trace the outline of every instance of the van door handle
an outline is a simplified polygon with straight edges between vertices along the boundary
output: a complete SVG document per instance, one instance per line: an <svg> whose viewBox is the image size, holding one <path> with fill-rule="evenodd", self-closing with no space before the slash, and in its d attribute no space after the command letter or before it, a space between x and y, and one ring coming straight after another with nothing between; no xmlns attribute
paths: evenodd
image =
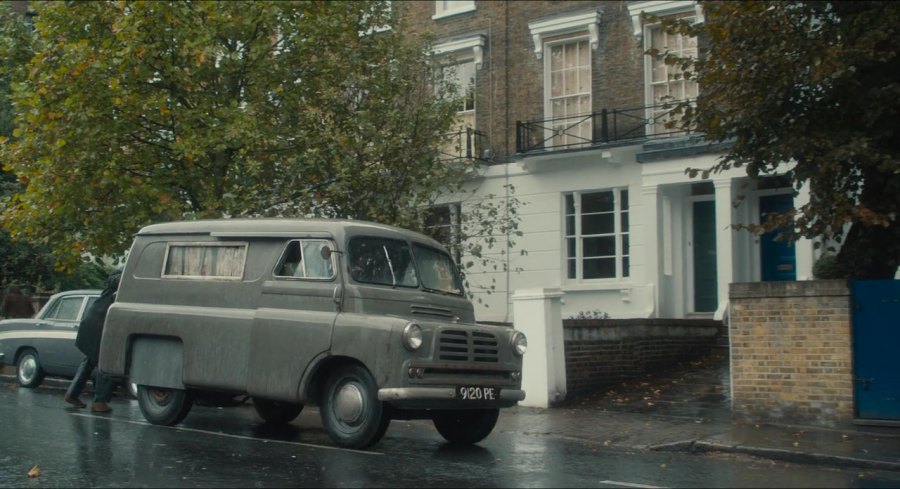
<svg viewBox="0 0 900 489"><path fill-rule="evenodd" d="M342 285L336 285L333 290L333 294L332 298L334 303L340 308L342 301Z"/></svg>

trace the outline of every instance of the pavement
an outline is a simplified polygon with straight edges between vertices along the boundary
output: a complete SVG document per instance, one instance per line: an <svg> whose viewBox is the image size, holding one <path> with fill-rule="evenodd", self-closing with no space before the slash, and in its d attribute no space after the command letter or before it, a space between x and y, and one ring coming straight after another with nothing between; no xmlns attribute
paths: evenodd
<svg viewBox="0 0 900 489"><path fill-rule="evenodd" d="M582 442L589 449L600 450L604 447L641 451L669 451L700 454L713 452L740 454L780 461L866 469L900 471L900 427L852 426L834 428L736 421L731 417L727 360L718 355L701 359L665 372L649 375L590 393L570 396L560 405L545 409L518 406L502 412L495 432L510 432L533 436L554 436ZM65 389L69 381L47 378L41 388ZM15 383L15 378L7 367L0 374L0 383Z"/></svg>

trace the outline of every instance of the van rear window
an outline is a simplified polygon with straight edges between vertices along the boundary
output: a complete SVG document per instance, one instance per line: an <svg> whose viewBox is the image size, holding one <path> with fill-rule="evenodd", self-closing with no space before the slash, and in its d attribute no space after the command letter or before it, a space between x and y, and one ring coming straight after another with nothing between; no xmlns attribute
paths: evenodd
<svg viewBox="0 0 900 489"><path fill-rule="evenodd" d="M227 279L242 279L246 258L247 243L170 243L167 248L166 259L163 265L163 277L168 277L204 279L210 278Z"/></svg>

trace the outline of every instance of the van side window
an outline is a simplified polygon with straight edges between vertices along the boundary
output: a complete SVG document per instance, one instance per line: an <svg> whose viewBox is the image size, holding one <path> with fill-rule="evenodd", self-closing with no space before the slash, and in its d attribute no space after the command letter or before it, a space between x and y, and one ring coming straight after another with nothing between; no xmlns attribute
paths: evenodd
<svg viewBox="0 0 900 489"><path fill-rule="evenodd" d="M412 287L418 287L418 279L416 270L408 244L399 240L373 237L358 237L350 239L349 246L349 258L351 277L359 282L393 286Z"/></svg>
<svg viewBox="0 0 900 489"><path fill-rule="evenodd" d="M209 278L228 279L242 279L246 257L247 243L212 243L169 243L163 268L163 277L174 278L186 278L205 279Z"/></svg>
<svg viewBox="0 0 900 489"><path fill-rule="evenodd" d="M334 271L331 255L323 256L323 251L330 243L326 240L309 239L311 240L297 240L289 242L275 274L278 277L285 277L315 279L333 279Z"/></svg>

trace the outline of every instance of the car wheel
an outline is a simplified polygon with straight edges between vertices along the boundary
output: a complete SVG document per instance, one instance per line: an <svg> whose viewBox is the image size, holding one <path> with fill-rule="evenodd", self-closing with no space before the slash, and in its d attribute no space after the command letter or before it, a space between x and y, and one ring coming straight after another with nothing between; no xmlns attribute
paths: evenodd
<svg viewBox="0 0 900 489"><path fill-rule="evenodd" d="M438 411L433 414L433 422L438 432L449 442L453 444L472 444L477 443L489 435L497 422L499 414L499 409L480 409L476 410L456 410Z"/></svg>
<svg viewBox="0 0 900 489"><path fill-rule="evenodd" d="M194 396L192 392L184 390L155 387L143 385L138 385L138 403L141 411L146 420L153 424L169 426L178 424L186 417L192 406Z"/></svg>
<svg viewBox="0 0 900 489"><path fill-rule="evenodd" d="M19 385L28 388L34 388L39 386L42 382L44 378L44 372L41 366L37 353L31 349L25 349L19 356L16 365L16 378Z"/></svg>
<svg viewBox="0 0 900 489"><path fill-rule="evenodd" d="M376 444L383 436L391 420L387 406L377 399L377 384L369 371L359 365L343 365L330 375L325 385L320 411L322 421L326 431L335 443L344 448L363 449Z"/></svg>
<svg viewBox="0 0 900 489"><path fill-rule="evenodd" d="M282 425L289 423L299 416L303 408L302 404L291 403L257 398L253 398L253 405L257 413L266 423Z"/></svg>

